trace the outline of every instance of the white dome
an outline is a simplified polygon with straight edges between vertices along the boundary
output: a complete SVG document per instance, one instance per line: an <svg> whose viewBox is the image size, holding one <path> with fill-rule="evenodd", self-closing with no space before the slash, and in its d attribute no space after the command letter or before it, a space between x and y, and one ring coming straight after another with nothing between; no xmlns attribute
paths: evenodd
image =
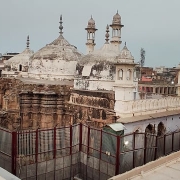
<svg viewBox="0 0 180 180"><path fill-rule="evenodd" d="M30 77L39 78L45 78L49 77L52 79L72 79L74 75L76 67L77 62L83 55L79 52L78 51L76 47L70 44L69 43L61 34L58 38L38 51L31 57L30 62L29 71L29 75Z"/></svg>
<svg viewBox="0 0 180 180"><path fill-rule="evenodd" d="M91 28L95 28L95 22L93 18L91 16L91 18L88 22L88 26L86 27Z"/></svg>
<svg viewBox="0 0 180 180"><path fill-rule="evenodd" d="M33 51L28 48L26 48L23 52L17 55L16 55L5 62L5 67L7 66L11 66L11 70L16 71L19 69L19 65L22 65L22 67L28 67L30 57L33 55Z"/></svg>
<svg viewBox="0 0 180 180"><path fill-rule="evenodd" d="M118 56L119 52L120 51L115 50L111 44L109 44L105 43L103 47L101 49L94 51L93 52L89 54L84 56L78 63L76 68L77 72L77 75L81 75L83 76L88 74L88 76L92 76L95 78L107 79L111 79L112 80L114 78L115 68L114 64L117 56ZM87 72L88 71L90 72Z"/></svg>
<svg viewBox="0 0 180 180"><path fill-rule="evenodd" d="M121 25L121 17L118 13L118 11L113 17L113 21L112 24L116 25L114 24L118 25Z"/></svg>

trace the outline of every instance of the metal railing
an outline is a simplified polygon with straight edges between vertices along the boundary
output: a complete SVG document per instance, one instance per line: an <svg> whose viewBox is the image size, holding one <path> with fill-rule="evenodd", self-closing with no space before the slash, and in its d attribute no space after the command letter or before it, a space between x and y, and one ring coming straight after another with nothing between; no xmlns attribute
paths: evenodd
<svg viewBox="0 0 180 180"><path fill-rule="evenodd" d="M118 174L123 173L136 167L157 159L162 156L169 154L180 149L180 130L159 136L155 134L135 133L127 134L129 135L118 136L102 130L93 128L82 124L77 124L72 126L42 130L41 129L24 131L11 132L0 127L0 166L17 176L23 180L28 179L66 179L74 176L84 179L102 179L104 180Z"/></svg>

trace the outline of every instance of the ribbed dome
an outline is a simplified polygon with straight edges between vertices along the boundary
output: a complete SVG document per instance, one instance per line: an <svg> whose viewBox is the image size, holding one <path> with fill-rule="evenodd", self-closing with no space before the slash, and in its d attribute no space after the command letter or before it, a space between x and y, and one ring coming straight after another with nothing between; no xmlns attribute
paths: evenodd
<svg viewBox="0 0 180 180"><path fill-rule="evenodd" d="M113 20L112 24L120 25L121 23L121 17L118 12L113 16Z"/></svg>
<svg viewBox="0 0 180 180"><path fill-rule="evenodd" d="M87 28L95 28L95 22L93 18L91 17L89 21L88 20L88 24Z"/></svg>
<svg viewBox="0 0 180 180"><path fill-rule="evenodd" d="M112 45L113 44L109 44L105 43L101 49L94 51L93 52L89 54L84 56L78 63L76 67L76 73L77 77L86 76L88 76L99 81L100 80L112 80L114 79L115 71L115 67L114 65L117 55L118 57L119 51L115 51Z"/></svg>
<svg viewBox="0 0 180 180"><path fill-rule="evenodd" d="M81 58L81 60L79 62L80 65L89 64L94 64L103 62L105 63L109 62L111 62L109 63L114 62L115 57L118 56L119 52L120 51L116 51L111 44L107 44L105 43L101 49L93 51L93 52L88 54Z"/></svg>
<svg viewBox="0 0 180 180"><path fill-rule="evenodd" d="M77 62L83 55L79 52L78 51L76 47L72 45L61 35L58 38L38 51L31 57L30 62L29 73L33 78L33 74L39 74L41 77L41 74L45 74L45 76L49 76L53 75L58 76L63 76L68 78L68 76L72 76L74 75Z"/></svg>
<svg viewBox="0 0 180 180"><path fill-rule="evenodd" d="M30 57L33 55L33 51L28 48L26 48L23 52L11 58L5 62L5 66L8 65L6 66L11 66L11 69L15 69L14 70L18 69L19 65L26 66L28 66Z"/></svg>

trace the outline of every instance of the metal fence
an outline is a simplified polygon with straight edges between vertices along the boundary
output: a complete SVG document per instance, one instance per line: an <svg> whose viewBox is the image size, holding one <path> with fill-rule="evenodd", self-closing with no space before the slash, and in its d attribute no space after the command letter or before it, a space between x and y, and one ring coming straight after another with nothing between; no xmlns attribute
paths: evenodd
<svg viewBox="0 0 180 180"><path fill-rule="evenodd" d="M104 180L118 174L123 173L136 167L147 163L160 157L171 153L180 149L180 131L174 132L160 136L154 134L136 133L120 136L113 134L81 124L77 124L69 127L66 127L42 130L35 130L11 132L1 128L0 131L0 166L17 176L23 180L32 180L36 179L41 180L55 180L53 179L64 180L69 179L76 176L82 179L93 180Z"/></svg>

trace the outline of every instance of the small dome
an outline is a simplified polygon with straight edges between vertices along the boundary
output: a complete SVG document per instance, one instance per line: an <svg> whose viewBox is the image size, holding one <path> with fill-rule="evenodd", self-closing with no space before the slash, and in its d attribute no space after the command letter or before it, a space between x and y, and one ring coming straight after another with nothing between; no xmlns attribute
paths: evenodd
<svg viewBox="0 0 180 180"><path fill-rule="evenodd" d="M23 52L11 58L5 62L5 66L12 66L10 67L16 71L18 69L19 65L23 65L21 66L25 67L29 65L29 60L32 55L33 55L33 51L28 48L26 48Z"/></svg>
<svg viewBox="0 0 180 180"><path fill-rule="evenodd" d="M93 18L92 19L92 15L90 19L88 22L88 26L86 27L91 28L95 28L95 22Z"/></svg>
<svg viewBox="0 0 180 180"><path fill-rule="evenodd" d="M120 25L121 23L121 17L118 12L113 16L113 20L112 24L115 24Z"/></svg>

